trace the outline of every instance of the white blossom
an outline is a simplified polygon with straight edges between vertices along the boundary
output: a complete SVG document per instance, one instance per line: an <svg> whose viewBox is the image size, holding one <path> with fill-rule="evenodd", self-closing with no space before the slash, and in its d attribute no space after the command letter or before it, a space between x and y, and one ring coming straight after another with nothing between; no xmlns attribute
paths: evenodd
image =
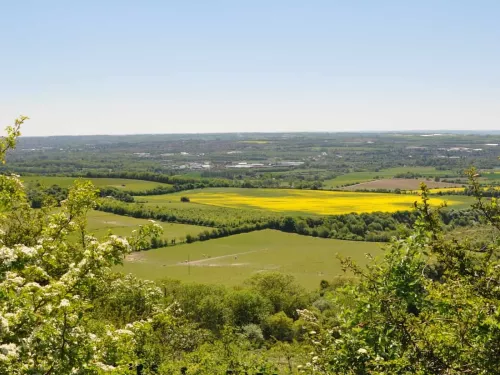
<svg viewBox="0 0 500 375"><path fill-rule="evenodd" d="M357 353L360 354L368 354L368 352L365 348L361 348L357 350Z"/></svg>
<svg viewBox="0 0 500 375"><path fill-rule="evenodd" d="M119 329L114 332L117 334L129 335L133 336L135 334L131 331L126 329Z"/></svg>
<svg viewBox="0 0 500 375"><path fill-rule="evenodd" d="M112 371L116 368L113 366L104 364L100 362L97 362L95 366L104 371Z"/></svg>
<svg viewBox="0 0 500 375"><path fill-rule="evenodd" d="M66 307L70 306L70 302L66 299L62 299L59 305L59 307Z"/></svg>
<svg viewBox="0 0 500 375"><path fill-rule="evenodd" d="M16 358L18 355L18 348L14 343L10 343L8 344L4 344L0 345L0 360L4 361L9 359Z"/></svg>
<svg viewBox="0 0 500 375"><path fill-rule="evenodd" d="M6 266L10 266L16 259L17 261L17 256L15 253L14 249L12 249L7 247L3 247L1 248L0 249L0 263L1 263Z"/></svg>
<svg viewBox="0 0 500 375"><path fill-rule="evenodd" d="M21 285L23 284L25 280L20 276L16 273L12 272L7 272L6 277L6 281L19 285Z"/></svg>
<svg viewBox="0 0 500 375"><path fill-rule="evenodd" d="M17 248L18 252L27 257L32 257L36 255L37 253L37 252L36 248L26 246L22 245Z"/></svg>
<svg viewBox="0 0 500 375"><path fill-rule="evenodd" d="M124 247L128 247L129 245L128 241L124 238L119 237L115 235L113 235L109 238L115 243L119 243L118 244Z"/></svg>
<svg viewBox="0 0 500 375"><path fill-rule="evenodd" d="M37 289L41 288L40 284L36 282L29 282L25 284L25 287L30 288Z"/></svg>
<svg viewBox="0 0 500 375"><path fill-rule="evenodd" d="M0 332L8 332L9 330L9 322L4 316L0 315Z"/></svg>

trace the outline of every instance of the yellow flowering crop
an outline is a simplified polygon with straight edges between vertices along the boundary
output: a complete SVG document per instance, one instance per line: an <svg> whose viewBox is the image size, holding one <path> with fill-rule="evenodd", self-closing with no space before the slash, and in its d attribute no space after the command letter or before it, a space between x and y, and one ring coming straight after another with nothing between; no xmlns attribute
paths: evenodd
<svg viewBox="0 0 500 375"><path fill-rule="evenodd" d="M433 194L441 193L458 192L464 192L466 188L462 187L450 187L448 188L436 188L430 189L430 193Z"/></svg>
<svg viewBox="0 0 500 375"><path fill-rule="evenodd" d="M277 211L302 212L312 214L329 215L351 213L374 212L378 211L389 212L412 209L414 203L419 197L409 195L399 194L363 193L359 192L323 191L282 189L260 189L256 191L252 189L229 189L225 191L206 189L202 190L189 192L190 202L210 205L236 208L241 207L263 209ZM437 197L431 200L431 204L438 205L446 201ZM446 200L449 205L460 204L452 200Z"/></svg>

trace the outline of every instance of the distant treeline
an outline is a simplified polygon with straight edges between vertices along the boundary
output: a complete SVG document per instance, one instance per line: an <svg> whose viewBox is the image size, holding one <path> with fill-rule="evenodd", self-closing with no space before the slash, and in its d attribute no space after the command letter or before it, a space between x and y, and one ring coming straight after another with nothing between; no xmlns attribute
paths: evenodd
<svg viewBox="0 0 500 375"><path fill-rule="evenodd" d="M141 191L125 191L131 195L141 196L167 194L181 191L197 189L223 187L254 188L290 188L290 186L282 186L279 180L270 178L266 179L229 179L223 174L216 178L192 177L185 175L173 175L149 172L124 172L87 172L84 176L75 174L75 177L94 178L118 178L149 181L172 185L170 186L159 186L155 188ZM309 189L316 190L322 188L322 181L297 181L292 188L301 189Z"/></svg>
<svg viewBox="0 0 500 375"><path fill-rule="evenodd" d="M198 178L185 175L172 175L150 172L115 171L117 172L88 172L84 175L78 175L79 177L94 178L116 178L140 180L169 184L176 186L182 186L189 185L194 186L191 188L206 187L233 187L233 181L223 178Z"/></svg>
<svg viewBox="0 0 500 375"><path fill-rule="evenodd" d="M461 195L474 196L474 192L470 186L465 188L463 189L465 190L455 191L438 192L437 195ZM488 198L495 197L497 198L500 197L500 190L497 188L493 187L487 187L483 192L482 190L481 195Z"/></svg>
<svg viewBox="0 0 500 375"><path fill-rule="evenodd" d="M69 189L55 184L46 188L39 183L35 183L33 184L28 184L26 188L27 195L32 208L41 208L46 201L51 201L57 205L60 205L61 201L67 199L68 195ZM106 187L98 189L100 197L112 198L124 202L130 203L134 202L134 197L129 193L113 187Z"/></svg>

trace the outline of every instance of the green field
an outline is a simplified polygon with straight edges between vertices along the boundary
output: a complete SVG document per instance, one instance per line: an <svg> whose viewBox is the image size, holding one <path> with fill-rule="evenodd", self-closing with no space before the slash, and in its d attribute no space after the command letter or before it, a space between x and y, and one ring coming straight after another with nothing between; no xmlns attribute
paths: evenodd
<svg viewBox="0 0 500 375"><path fill-rule="evenodd" d="M203 242L199 242L134 253L128 257L123 267L119 267L120 271L131 273L146 279L174 278L185 281L231 285L238 285L256 273L267 271L278 271L295 276L298 282L311 290L317 287L322 279L331 280L342 274L340 263L336 257L336 253L352 258L360 264L367 263L365 253L380 254L382 246L377 243L346 241L309 237L269 230L264 230Z"/></svg>
<svg viewBox="0 0 500 375"><path fill-rule="evenodd" d="M111 187L132 192L139 191L151 190L159 186L163 186L166 187L171 185L155 182L148 181L127 179L111 178L82 178L85 180L90 180L97 188L107 187ZM24 176L20 179L26 183L39 183L44 186L58 185L67 188L73 185L74 181L79 178L73 177L43 176Z"/></svg>
<svg viewBox="0 0 500 375"><path fill-rule="evenodd" d="M491 173L486 173L481 176L485 178L488 180L500 180L500 172L489 172Z"/></svg>
<svg viewBox="0 0 500 375"><path fill-rule="evenodd" d="M391 178L396 175L408 172L417 173L425 177L431 177L449 175L456 175L456 172L451 170L438 170L433 167L397 167L377 171L379 172L351 172L323 182L325 188L336 188L344 185L348 185L370 181L375 179L376 177L381 178Z"/></svg>
<svg viewBox="0 0 500 375"><path fill-rule="evenodd" d="M138 219L126 216L117 215L99 211L93 211L87 216L88 222L88 228L89 232L93 233L96 237L101 238L105 236L110 229L113 234L121 236L129 236L133 230L138 228L141 225L147 224L150 222L145 219ZM196 235L206 230L210 230L213 228L184 224L158 222L163 228L163 233L162 238L170 240L174 239L178 241L182 240L187 234Z"/></svg>

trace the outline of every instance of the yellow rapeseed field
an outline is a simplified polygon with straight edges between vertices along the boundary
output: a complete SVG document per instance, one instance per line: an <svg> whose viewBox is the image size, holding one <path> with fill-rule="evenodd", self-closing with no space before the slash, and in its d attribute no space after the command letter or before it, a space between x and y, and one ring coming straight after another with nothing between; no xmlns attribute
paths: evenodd
<svg viewBox="0 0 500 375"><path fill-rule="evenodd" d="M452 187L448 188L437 188L429 189L430 193L432 194L436 194L440 193L444 194L452 192L464 192L466 188L462 187ZM483 190L487 191L488 190L492 188L495 190L500 190L500 187L496 186L497 187L483 187ZM420 190L414 190L410 192L413 194L420 194Z"/></svg>
<svg viewBox="0 0 500 375"><path fill-rule="evenodd" d="M448 188L436 188L430 189L430 193L432 194L443 193L443 194L453 192L464 192L466 188L462 187L450 187Z"/></svg>
<svg viewBox="0 0 500 375"><path fill-rule="evenodd" d="M187 194L192 202L196 203L235 208L242 207L263 209L281 212L285 211L294 212L300 212L312 214L329 215L357 212L374 212L378 211L389 212L412 209L414 202L418 200L418 196L399 194L364 193L356 192L322 191L282 189L229 189L225 191L218 189L207 189L203 190L192 191ZM432 204L437 205L444 203L445 199L436 197L432 199ZM461 203L446 199L448 205L460 204Z"/></svg>

